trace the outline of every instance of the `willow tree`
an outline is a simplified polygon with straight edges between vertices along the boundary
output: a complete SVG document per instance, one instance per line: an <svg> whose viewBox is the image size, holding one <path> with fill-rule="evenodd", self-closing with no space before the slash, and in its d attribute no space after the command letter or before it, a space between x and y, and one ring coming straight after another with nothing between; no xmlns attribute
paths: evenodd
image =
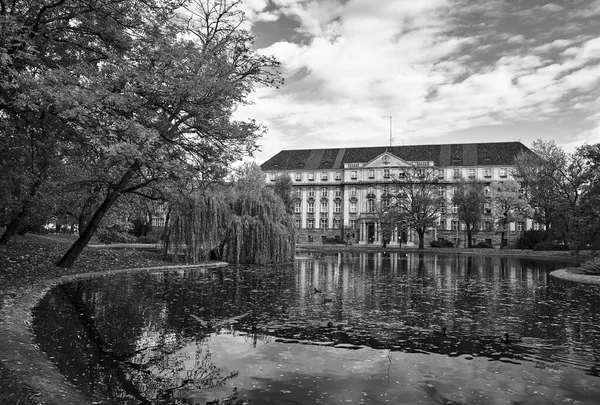
<svg viewBox="0 0 600 405"><path fill-rule="evenodd" d="M235 264L265 264L286 262L293 260L295 248L295 229L292 216L288 213L282 199L269 187L265 186L264 175L256 164L246 164L238 173L231 185L217 186L174 205L167 232L166 242L176 254L183 253L188 261L195 262L207 259L211 256Z"/></svg>

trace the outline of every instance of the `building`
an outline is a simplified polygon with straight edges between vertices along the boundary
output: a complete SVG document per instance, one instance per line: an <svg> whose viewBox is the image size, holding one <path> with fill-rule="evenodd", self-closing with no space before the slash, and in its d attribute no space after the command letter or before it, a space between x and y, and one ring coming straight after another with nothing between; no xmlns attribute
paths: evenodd
<svg viewBox="0 0 600 405"><path fill-rule="evenodd" d="M487 143L344 148L323 149L286 150L280 152L261 165L262 170L267 174L267 182L274 182L279 175L288 174L293 182L295 224L299 230L299 243L319 242L334 239L363 244L381 244L382 240L377 219L374 214L374 203L390 192L389 188L404 170L418 167L434 170L442 193L451 201L454 184L461 178L475 179L489 186L492 181L510 179L515 157L522 152L531 152L521 142L505 142L501 143ZM530 220L510 225L510 231L505 234L505 241L495 229L490 206L486 203L483 222L474 242L486 241L495 245L514 245L520 233L533 225ZM427 241L445 239L459 244L465 242L465 235L457 218L457 207L449 206L440 217L437 225L426 233ZM416 232L409 230L394 232L389 241L390 245L406 244L412 245L418 242Z"/></svg>

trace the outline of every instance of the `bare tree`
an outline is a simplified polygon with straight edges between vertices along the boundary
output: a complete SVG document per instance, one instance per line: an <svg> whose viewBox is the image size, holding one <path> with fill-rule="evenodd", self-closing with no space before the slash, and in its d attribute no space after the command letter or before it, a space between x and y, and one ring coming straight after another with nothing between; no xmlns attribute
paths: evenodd
<svg viewBox="0 0 600 405"><path fill-rule="evenodd" d="M394 186L398 189L394 203L399 215L400 221L409 228L413 228L417 232L419 239L419 249L424 249L424 236L427 229L434 226L439 216L442 204L445 201L438 191L439 187L439 181L435 173L435 169L430 166L425 167L411 166L400 170L399 174L394 179Z"/></svg>
<svg viewBox="0 0 600 405"><path fill-rule="evenodd" d="M482 183L472 180L461 179L458 184L452 200L457 207L458 219L465 224L467 235L468 248L472 248L472 235L478 232L482 216L485 201L484 190L484 186Z"/></svg>

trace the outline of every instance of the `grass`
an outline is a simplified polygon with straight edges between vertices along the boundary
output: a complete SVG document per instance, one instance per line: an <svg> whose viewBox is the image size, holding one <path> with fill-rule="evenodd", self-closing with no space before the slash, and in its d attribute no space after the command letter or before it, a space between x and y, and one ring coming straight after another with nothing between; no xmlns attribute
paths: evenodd
<svg viewBox="0 0 600 405"><path fill-rule="evenodd" d="M0 323L2 319L4 306L9 305L16 298L21 296L28 288L45 280L72 274L104 271L114 269L162 266L166 264L161 258L159 253L124 249L119 250L86 248L72 267L67 269L55 267L54 263L64 254L75 237L71 235L45 236L26 235L25 237L15 237L5 246L0 246ZM14 371L7 368L0 357L0 405L35 405L43 403L36 392L20 380Z"/></svg>

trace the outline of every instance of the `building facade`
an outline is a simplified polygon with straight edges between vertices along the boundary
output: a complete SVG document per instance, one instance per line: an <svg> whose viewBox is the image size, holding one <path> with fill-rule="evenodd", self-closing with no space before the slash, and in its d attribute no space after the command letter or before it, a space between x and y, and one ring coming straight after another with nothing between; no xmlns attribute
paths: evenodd
<svg viewBox="0 0 600 405"><path fill-rule="evenodd" d="M394 186L407 170L423 169L434 172L440 195L444 195L448 205L441 209L437 224L426 232L426 241L445 239L461 245L465 244L466 236L457 216L457 207L452 205L452 195L458 181L462 178L479 181L484 184L484 192L488 194L491 182L511 179L514 159L519 153L531 151L520 142L430 145L323 149L291 150L281 151L260 166L267 175L267 182L273 183L279 175L288 174L293 182L295 224L299 231L299 243L319 243L336 239L354 244L381 244L383 232L376 213L378 201L395 192ZM491 201L486 201L480 230L474 237L472 242L485 242L498 246L503 245L514 246L521 233L535 225L529 220L510 224L508 232L504 233L505 240L501 240L501 233L496 231ZM386 242L392 245L413 245L418 243L416 232L410 229L396 229Z"/></svg>

